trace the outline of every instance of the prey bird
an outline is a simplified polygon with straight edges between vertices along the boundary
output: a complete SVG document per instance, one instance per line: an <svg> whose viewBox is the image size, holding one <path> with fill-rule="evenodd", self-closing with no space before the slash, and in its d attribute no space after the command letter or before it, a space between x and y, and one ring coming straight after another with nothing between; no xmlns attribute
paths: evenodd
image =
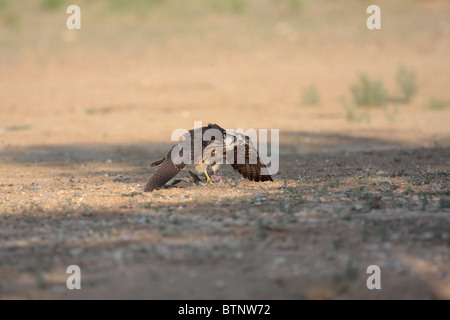
<svg viewBox="0 0 450 320"><path fill-rule="evenodd" d="M159 166L146 185L144 191L148 192L162 187L182 170L187 166L193 166L195 171L199 174L203 173L207 179L205 184L212 183L211 179L207 171L209 166L220 182L221 177L218 173L220 166L224 163L228 163L245 178L252 181L273 181L264 163L262 162L256 149L248 136L242 134L229 132L222 128L216 124L210 124L200 128L192 129L183 135L183 140L174 145L164 157L152 163L151 167ZM190 153L183 158L184 152L190 149ZM197 155L195 145L201 147ZM227 155L232 158L227 161ZM177 159L174 163L174 155Z"/></svg>

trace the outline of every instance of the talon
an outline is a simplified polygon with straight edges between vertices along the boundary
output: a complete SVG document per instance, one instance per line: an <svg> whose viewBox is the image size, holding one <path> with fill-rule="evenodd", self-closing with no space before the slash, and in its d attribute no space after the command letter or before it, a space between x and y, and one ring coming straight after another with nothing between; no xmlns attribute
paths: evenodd
<svg viewBox="0 0 450 320"><path fill-rule="evenodd" d="M207 179L207 180L204 185L205 186L209 183L213 184L212 183L212 181L206 170L205 171L204 173Z"/></svg>

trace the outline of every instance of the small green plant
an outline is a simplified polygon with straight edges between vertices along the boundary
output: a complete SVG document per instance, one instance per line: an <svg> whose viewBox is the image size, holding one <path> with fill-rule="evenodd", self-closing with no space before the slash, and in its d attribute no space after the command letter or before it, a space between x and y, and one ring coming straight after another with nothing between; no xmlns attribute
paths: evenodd
<svg viewBox="0 0 450 320"><path fill-rule="evenodd" d="M103 114L110 113L112 110L113 112L113 107L101 107L99 108L94 107L86 109L86 114L90 115L101 114L99 113Z"/></svg>
<svg viewBox="0 0 450 320"><path fill-rule="evenodd" d="M343 106L346 111L346 118L348 122L350 122L359 123L364 121L368 123L370 123L371 119L370 114L365 110L361 112L360 113L352 103L348 103L344 98L342 101Z"/></svg>
<svg viewBox="0 0 450 320"><path fill-rule="evenodd" d="M303 8L303 1L299 0L288 0L289 5L291 9L300 10Z"/></svg>
<svg viewBox="0 0 450 320"><path fill-rule="evenodd" d="M302 94L302 102L304 105L313 106L318 105L320 101L320 98L319 93L315 86L312 85L307 88L305 88Z"/></svg>
<svg viewBox="0 0 450 320"><path fill-rule="evenodd" d="M247 4L248 3L244 0L230 0L226 1L220 0L210 0L209 3L210 6L214 11L222 13L225 12L240 13L245 11Z"/></svg>
<svg viewBox="0 0 450 320"><path fill-rule="evenodd" d="M5 0L0 0L0 12L4 10L7 6L7 1Z"/></svg>
<svg viewBox="0 0 450 320"><path fill-rule="evenodd" d="M99 111L95 108L90 108L86 110L86 114L92 115L97 113Z"/></svg>
<svg viewBox="0 0 450 320"><path fill-rule="evenodd" d="M8 129L6 130L11 131L23 131L31 129L31 126L29 125L14 125L6 128Z"/></svg>
<svg viewBox="0 0 450 320"><path fill-rule="evenodd" d="M446 101L438 99L432 98L427 102L427 103L425 106L426 109L435 110L442 110L450 106L450 103Z"/></svg>
<svg viewBox="0 0 450 320"><path fill-rule="evenodd" d="M303 8L304 7L303 0L273 0L276 4L285 8L292 12L301 11Z"/></svg>
<svg viewBox="0 0 450 320"><path fill-rule="evenodd" d="M300 184L304 184L306 180L306 179L299 174L298 177L298 181Z"/></svg>
<svg viewBox="0 0 450 320"><path fill-rule="evenodd" d="M42 0L41 5L42 9L47 10L53 10L62 7L63 3L64 5L65 0Z"/></svg>
<svg viewBox="0 0 450 320"><path fill-rule="evenodd" d="M152 10L156 7L164 3L166 0L111 0L107 2L113 10L122 12L125 11L132 11L142 13L146 13Z"/></svg>
<svg viewBox="0 0 450 320"><path fill-rule="evenodd" d="M388 94L383 84L380 80L373 80L369 78L366 74L360 74L359 78L359 82L351 86L350 88L354 101L357 106L364 107L377 106L375 107L383 106L387 103L388 99Z"/></svg>
<svg viewBox="0 0 450 320"><path fill-rule="evenodd" d="M396 77L396 82L400 90L402 95L401 100L406 103L409 103L412 99L417 93L418 87L415 71L407 68L401 65L398 70Z"/></svg>

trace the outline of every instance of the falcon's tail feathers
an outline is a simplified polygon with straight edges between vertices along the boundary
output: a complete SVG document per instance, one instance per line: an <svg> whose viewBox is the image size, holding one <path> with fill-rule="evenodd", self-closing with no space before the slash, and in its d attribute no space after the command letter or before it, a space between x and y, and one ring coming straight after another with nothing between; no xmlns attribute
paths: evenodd
<svg viewBox="0 0 450 320"><path fill-rule="evenodd" d="M162 187L178 173L182 169L175 166L175 165L170 158L167 158L162 161L158 160L156 165L162 162L161 166L156 170L148 182L144 190L145 192L149 192L161 187Z"/></svg>

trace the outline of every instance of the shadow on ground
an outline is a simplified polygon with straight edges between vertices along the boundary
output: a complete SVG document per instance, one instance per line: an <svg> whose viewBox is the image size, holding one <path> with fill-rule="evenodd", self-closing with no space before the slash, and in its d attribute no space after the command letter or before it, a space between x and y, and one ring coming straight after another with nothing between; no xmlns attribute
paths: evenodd
<svg viewBox="0 0 450 320"><path fill-rule="evenodd" d="M150 162L165 155L173 144L171 143L150 143L109 145L101 144L61 145L40 145L25 147L18 147L10 146L3 148L0 152L0 157L4 163L30 163L40 165L50 165L56 162L59 164L67 164L89 162L105 162L109 160L116 162L127 162L131 165L139 166L144 162ZM282 131L280 135L280 153L289 154L289 153L300 154L326 153L340 151L348 151L350 152L368 150L382 150L388 148L392 149L399 146L399 142L383 140L378 138L358 137L347 135L327 133L317 133L293 131Z"/></svg>
<svg viewBox="0 0 450 320"><path fill-rule="evenodd" d="M133 298L168 299L216 298L293 299L356 298L369 299L409 298L420 299L437 298L448 299L450 263L448 253L450 224L448 182L450 152L448 148L403 148L382 140L300 133L290 133L292 140L281 145L281 169L274 182L255 183L242 180L231 168L223 168L224 184L205 187L192 185L185 188L171 188L143 194L142 188L151 172L147 164L165 153L170 145L160 144L56 146L52 147L4 148L0 154L11 177L19 170L16 177L0 186L3 213L0 217L0 298ZM66 268L74 263L82 269L82 291L68 291ZM367 290L367 266L376 264L382 269L382 290ZM323 147L312 153L293 152L298 142ZM331 152L328 148L339 143L345 146L361 146L361 150ZM376 146L390 147L386 151Z"/></svg>

